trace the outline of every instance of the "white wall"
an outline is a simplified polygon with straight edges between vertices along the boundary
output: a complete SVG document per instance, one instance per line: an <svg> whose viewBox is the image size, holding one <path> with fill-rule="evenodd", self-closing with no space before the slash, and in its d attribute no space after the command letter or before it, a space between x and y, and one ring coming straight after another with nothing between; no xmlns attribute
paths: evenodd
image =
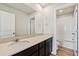
<svg viewBox="0 0 79 59"><path fill-rule="evenodd" d="M55 20L56 16L55 7L52 5L47 7L43 10L44 14L43 12L44 21L44 25L43 23L44 27L44 33L52 33L53 35L53 43L52 48L53 46L52 54L56 55L56 51L57 47L56 42L56 18Z"/></svg>
<svg viewBox="0 0 79 59"><path fill-rule="evenodd" d="M34 16L35 18L35 29L36 33L49 33L54 34L53 43L53 50L52 50L55 55L56 53L56 47L55 43L56 45L55 35L56 37L55 32L56 31L55 28L56 30L55 25L56 23L54 22L56 22L54 18L55 18L55 13L54 6L50 5L52 6L48 6L48 7L42 9L42 10L30 15L29 18Z"/></svg>
<svg viewBox="0 0 79 59"><path fill-rule="evenodd" d="M52 6L50 6L43 9L43 20L44 24L43 22L44 29L44 33L53 33L54 28L53 30L54 25L53 21L54 23L54 10Z"/></svg>
<svg viewBox="0 0 79 59"><path fill-rule="evenodd" d="M42 9L42 10L32 14L28 17L28 19L29 21L29 18L34 17L35 17L36 25L35 24L36 28L36 33L53 33L54 31L54 27L53 29L54 25L54 17L55 19L54 6L52 5L50 6L49 6L45 8Z"/></svg>
<svg viewBox="0 0 79 59"><path fill-rule="evenodd" d="M35 18L35 29L36 33L54 33L52 32L53 30L53 25L52 27L50 26L54 23L51 22L53 22L53 18L55 18L51 15L53 15L53 9L50 7L52 6L44 8L43 7L42 11L39 11L29 16L32 17L34 16Z"/></svg>
<svg viewBox="0 0 79 59"><path fill-rule="evenodd" d="M36 12L35 20L36 18L35 23L35 32L38 33L43 33L43 21L42 12L41 11L37 13Z"/></svg>
<svg viewBox="0 0 79 59"><path fill-rule="evenodd" d="M28 30L27 32L27 17L28 15L23 12L9 6L2 4L0 4L0 10L4 11L15 14L15 20L16 24L15 22L16 28L15 29L16 35L22 35L27 34Z"/></svg>
<svg viewBox="0 0 79 59"><path fill-rule="evenodd" d="M53 50L52 50L52 53L56 55L57 45L56 45L56 7L62 6L61 5L65 5L65 4L60 4L60 5L50 5L50 6L48 6L42 9L40 12L36 12L36 14L33 14L29 16L29 17L35 16L37 18L35 19L36 20L36 25L35 26L36 26L36 30L35 29L36 33L52 33L53 34ZM40 25L41 22L41 25ZM42 15L42 16L41 16ZM41 26L42 25L42 26Z"/></svg>
<svg viewBox="0 0 79 59"><path fill-rule="evenodd" d="M73 27L72 25L75 23L73 23L73 19L72 15L64 15L66 16L62 16L58 18L57 19L57 40L60 41L62 41L62 45L58 44L61 46L72 49L74 48L74 45L72 44L74 44L72 39L73 39L72 35ZM59 43L60 42L58 42L58 43Z"/></svg>

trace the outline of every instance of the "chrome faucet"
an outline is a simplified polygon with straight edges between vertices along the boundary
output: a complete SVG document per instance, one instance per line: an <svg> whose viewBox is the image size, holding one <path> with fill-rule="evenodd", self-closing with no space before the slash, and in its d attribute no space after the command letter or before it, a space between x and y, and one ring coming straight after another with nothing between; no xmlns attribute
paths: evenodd
<svg viewBox="0 0 79 59"><path fill-rule="evenodd" d="M18 42L20 40L16 38L15 41L16 42Z"/></svg>

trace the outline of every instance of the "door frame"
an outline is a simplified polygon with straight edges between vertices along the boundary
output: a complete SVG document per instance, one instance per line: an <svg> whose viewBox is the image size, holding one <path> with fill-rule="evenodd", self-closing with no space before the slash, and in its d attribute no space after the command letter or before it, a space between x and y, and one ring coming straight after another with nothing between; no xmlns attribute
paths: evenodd
<svg viewBox="0 0 79 59"><path fill-rule="evenodd" d="M79 31L78 27L79 27L78 21L79 23L79 19L78 16L79 18L78 12L79 14L79 10L78 7L79 9L79 4L77 4L77 56L79 56L79 50L78 47L79 49L78 43L79 45L78 39L79 41L78 35L79 37L78 31L79 33L78 29Z"/></svg>

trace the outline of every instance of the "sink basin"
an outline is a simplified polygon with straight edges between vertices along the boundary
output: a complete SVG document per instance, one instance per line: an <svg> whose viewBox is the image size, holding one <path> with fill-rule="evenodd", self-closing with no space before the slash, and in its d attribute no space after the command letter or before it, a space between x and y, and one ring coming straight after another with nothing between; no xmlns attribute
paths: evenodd
<svg viewBox="0 0 79 59"><path fill-rule="evenodd" d="M30 41L24 38L25 39L21 39L19 38L21 37L17 38L11 42L7 43L10 47L11 46L19 44L21 45L22 44L26 44L30 43Z"/></svg>
<svg viewBox="0 0 79 59"><path fill-rule="evenodd" d="M22 39L18 41L21 42L25 42L30 43L30 41L26 39Z"/></svg>
<svg viewBox="0 0 79 59"><path fill-rule="evenodd" d="M8 46L14 45L19 43L24 44L24 41L25 43L30 43L34 41L37 41L33 39L32 37L35 37L35 36L40 36L41 34L38 34L38 35L17 36L17 37L11 37L11 38L8 38L9 40L13 40L8 42L2 43L0 44L0 47L1 45L8 45ZM17 39L17 42L16 42ZM28 39L27 39L28 38ZM32 38L32 39L31 39Z"/></svg>
<svg viewBox="0 0 79 59"><path fill-rule="evenodd" d="M16 46L18 48L19 46L19 48L24 46L28 46L26 45L31 44L26 41L19 41L8 45L8 47L12 48L11 47L14 49L16 49Z"/></svg>
<svg viewBox="0 0 79 59"><path fill-rule="evenodd" d="M1 43L0 46L5 45L10 45L16 43L12 41L10 42Z"/></svg>

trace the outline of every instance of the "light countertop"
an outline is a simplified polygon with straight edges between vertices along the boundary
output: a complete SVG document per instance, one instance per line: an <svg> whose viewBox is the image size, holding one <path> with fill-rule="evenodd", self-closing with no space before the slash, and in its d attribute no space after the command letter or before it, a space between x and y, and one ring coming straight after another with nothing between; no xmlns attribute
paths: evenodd
<svg viewBox="0 0 79 59"><path fill-rule="evenodd" d="M1 43L0 46L0 56L9 56L17 53L23 50L28 48L41 42L51 37L53 37L53 34L44 34L42 35L38 35L30 37L24 38L20 38L22 39L18 41L20 42L9 41L11 42Z"/></svg>

